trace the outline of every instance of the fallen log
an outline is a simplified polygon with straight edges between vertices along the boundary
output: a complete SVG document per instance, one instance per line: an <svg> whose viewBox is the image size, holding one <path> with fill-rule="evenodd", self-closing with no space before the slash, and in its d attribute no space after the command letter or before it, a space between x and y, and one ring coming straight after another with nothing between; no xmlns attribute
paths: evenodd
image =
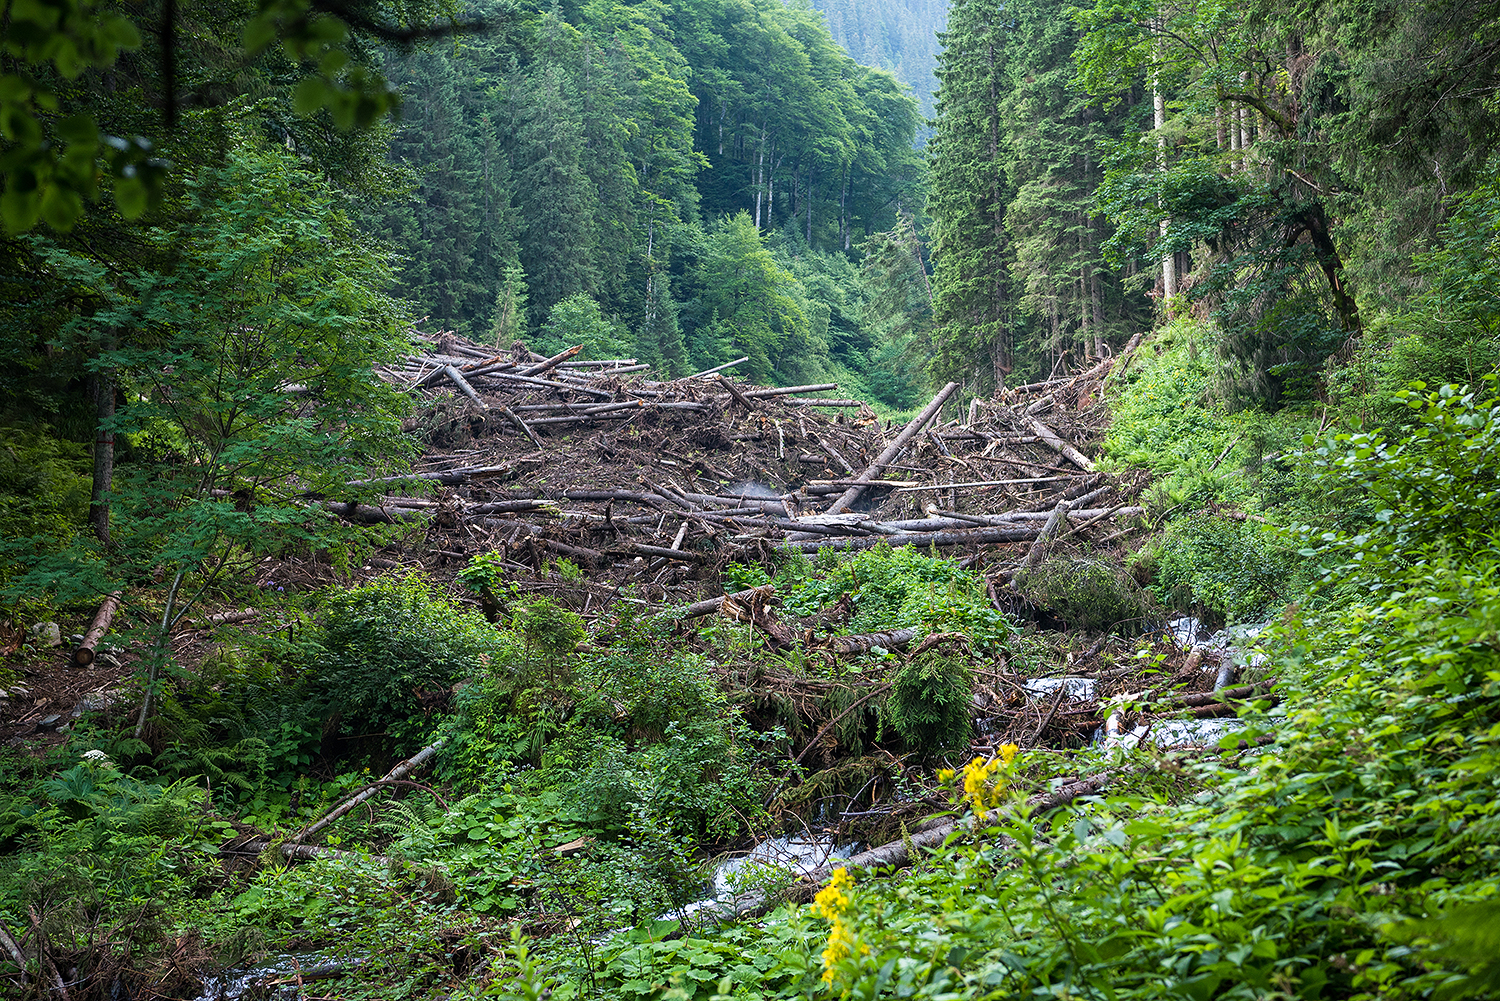
<svg viewBox="0 0 1500 1001"><path fill-rule="evenodd" d="M637 367L637 358L626 359L582 360L576 358L561 363L559 368L570 369L580 368L585 369L608 369L612 370L629 367Z"/></svg>
<svg viewBox="0 0 1500 1001"><path fill-rule="evenodd" d="M397 764L380 779L341 801L317 820L305 827L296 835L282 845L283 854L288 847L303 845L308 839L378 793L384 783L403 778L432 760L448 738L444 737L418 751L415 755Z"/></svg>
<svg viewBox="0 0 1500 1001"><path fill-rule="evenodd" d="M630 551L642 555L691 562L700 564L709 562L710 558L707 554L689 550L683 550L633 543L629 547Z"/></svg>
<svg viewBox="0 0 1500 1001"><path fill-rule="evenodd" d="M373 524L392 524L400 521L417 519L425 516L425 510L414 508L384 508L353 502L325 502L325 508L347 520Z"/></svg>
<svg viewBox="0 0 1500 1001"><path fill-rule="evenodd" d="M781 892L749 891L697 911L706 921L719 922L759 917L784 902L807 902L838 868L902 868L914 864L913 850L939 847L950 836L966 825L968 817L960 817L837 862L831 863L805 873L789 888ZM1084 780L1063 786L1054 792L1034 795L1026 801L1034 817L1088 795L1094 795L1106 787L1120 773L1103 772Z"/></svg>
<svg viewBox="0 0 1500 1001"><path fill-rule="evenodd" d="M658 509L662 506L663 498L653 494L648 494L619 490L580 490L563 490L563 497L568 500L591 501L605 501L610 500L629 501L649 506Z"/></svg>
<svg viewBox="0 0 1500 1001"><path fill-rule="evenodd" d="M489 410L488 405L481 399L476 391L456 366L450 364L443 367L444 373L458 388L466 397L483 410Z"/></svg>
<svg viewBox="0 0 1500 1001"><path fill-rule="evenodd" d="M450 470L415 473L348 481L347 486L381 485L414 481L435 482L449 486L459 485L471 478L507 474L514 471L514 467L508 464L503 466L469 467Z"/></svg>
<svg viewBox="0 0 1500 1001"><path fill-rule="evenodd" d="M838 389L837 383L827 383L763 389L746 391L745 396L751 399L762 399L786 395L813 392L824 392Z"/></svg>
<svg viewBox="0 0 1500 1001"><path fill-rule="evenodd" d="M1033 417L1026 417L1025 421L1027 425L1042 441L1081 469L1091 473L1095 471L1094 463L1070 445L1065 442L1052 430Z"/></svg>
<svg viewBox="0 0 1500 1001"><path fill-rule="evenodd" d="M109 629L113 619L121 604L123 592L117 590L103 599L82 640L72 653L72 661L76 666L85 667L91 664L95 658L97 646Z"/></svg>
<svg viewBox="0 0 1500 1001"><path fill-rule="evenodd" d="M548 549L563 555L583 560L588 563L596 565L608 562L608 558L605 553L589 548L572 545L551 539L540 539L539 541Z"/></svg>
<svg viewBox="0 0 1500 1001"><path fill-rule="evenodd" d="M1031 569L1040 561L1052 538L1056 536L1060 528L1066 521L1070 506L1068 500L1059 500L1022 562L1011 574L1011 581L1015 581L1019 575Z"/></svg>
<svg viewBox="0 0 1500 1001"><path fill-rule="evenodd" d="M701 601L688 605L679 612L677 617L684 619L701 617L721 610L726 599L735 602L754 601L757 596L767 601L774 596L774 585L767 584L757 587Z"/></svg>
<svg viewBox="0 0 1500 1001"><path fill-rule="evenodd" d="M687 379L700 379L737 366L750 360L748 355L737 359L694 374L685 378Z"/></svg>
<svg viewBox="0 0 1500 1001"><path fill-rule="evenodd" d="M752 411L757 409L756 404L751 400L728 379L720 373L717 380L729 394L734 402L738 402L747 410Z"/></svg>
<svg viewBox="0 0 1500 1001"><path fill-rule="evenodd" d="M489 377L506 381L516 382L527 385L533 385L560 390L578 392L604 399L611 399L613 394L609 392L575 384L551 380L523 376L507 373L494 373Z"/></svg>
<svg viewBox="0 0 1500 1001"><path fill-rule="evenodd" d="M492 501L474 504L467 507L464 513L471 514L489 514L515 512L546 511L555 515L560 513L553 502L541 499L522 499L518 500Z"/></svg>
<svg viewBox="0 0 1500 1001"><path fill-rule="evenodd" d="M522 370L517 374L524 377L535 377L547 372L558 366L563 362L578 354L582 349L582 345L574 345L542 362Z"/></svg>
<svg viewBox="0 0 1500 1001"><path fill-rule="evenodd" d="M528 424L506 405L498 404L496 408L519 430L538 448L544 448L543 444Z"/></svg>
<svg viewBox="0 0 1500 1001"><path fill-rule="evenodd" d="M841 538L835 541L806 540L802 541L787 540L779 544L779 548L790 549L806 553L816 552L824 547L839 551L871 548L883 542L894 548L907 545L947 547L1030 541L1036 539L1039 532L1038 528L1019 525L1014 527L997 526L967 530L924 533L916 532L905 532L893 535L878 535Z"/></svg>
<svg viewBox="0 0 1500 1001"><path fill-rule="evenodd" d="M1052 477L1012 478L1012 479L912 485L904 485L896 487L895 492L916 492L939 491L957 488L991 486L1020 485L1055 482L1066 479L1066 477L1054 476Z"/></svg>
<svg viewBox="0 0 1500 1001"><path fill-rule="evenodd" d="M819 644L843 655L869 652L875 647L890 650L903 649L921 634L921 630L914 628L904 628L896 630L849 636L836 636L828 637Z"/></svg>
<svg viewBox="0 0 1500 1001"><path fill-rule="evenodd" d="M958 388L958 383L949 382L907 426L895 440L862 473L857 480L871 480L883 471L918 433L940 412L943 405ZM866 488L861 485L853 485L844 492L826 512L834 515L846 510L856 501Z"/></svg>

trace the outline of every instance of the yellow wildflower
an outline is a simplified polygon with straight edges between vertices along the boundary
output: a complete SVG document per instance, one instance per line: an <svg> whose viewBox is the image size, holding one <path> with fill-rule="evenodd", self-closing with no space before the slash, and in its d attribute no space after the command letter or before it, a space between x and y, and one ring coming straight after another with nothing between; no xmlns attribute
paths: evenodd
<svg viewBox="0 0 1500 1001"><path fill-rule="evenodd" d="M1015 744L1004 744L997 749L998 756L987 761L977 756L964 768L963 777L964 799L971 805L977 818L982 821L986 819L989 811L999 805L1004 783L995 780L997 771L1010 766L1019 749Z"/></svg>
<svg viewBox="0 0 1500 1001"><path fill-rule="evenodd" d="M849 908L851 901L847 891L853 889L853 880L845 866L834 871L828 884L819 891L815 898L813 908L815 913L831 922L828 944L822 954L822 960L825 968L821 978L827 983L832 984L835 978L834 967L837 963L855 954L855 939L852 929L845 919L844 912ZM869 954L869 946L860 944L857 951L861 955Z"/></svg>

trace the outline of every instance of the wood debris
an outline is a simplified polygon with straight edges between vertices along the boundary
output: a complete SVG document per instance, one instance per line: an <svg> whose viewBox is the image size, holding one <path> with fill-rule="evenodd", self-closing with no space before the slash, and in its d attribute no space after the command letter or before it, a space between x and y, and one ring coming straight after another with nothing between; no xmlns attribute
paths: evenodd
<svg viewBox="0 0 1500 1001"><path fill-rule="evenodd" d="M427 524L420 549L441 566L495 550L513 572L540 576L559 555L590 567L589 587L604 592L630 582L651 600L689 600L730 561L758 561L780 550L859 549L877 545L936 547L946 553L989 558L1005 572L1061 534L1097 540L1130 528L1143 512L1130 503L1136 489L1097 472L1087 452L1108 418L1096 404L1108 361L1074 377L1026 386L971 405L966 418L943 419L943 410L960 388L949 384L904 428L896 428L861 401L838 397L835 383L773 388L736 381L730 371L746 358L674 381L657 381L637 359L582 359L576 346L545 358L519 342L502 351L448 334L418 335L417 352L379 374L420 398L412 427L429 445L412 477L375 479L387 492L375 502L328 498L324 505L345 518L370 522Z"/></svg>

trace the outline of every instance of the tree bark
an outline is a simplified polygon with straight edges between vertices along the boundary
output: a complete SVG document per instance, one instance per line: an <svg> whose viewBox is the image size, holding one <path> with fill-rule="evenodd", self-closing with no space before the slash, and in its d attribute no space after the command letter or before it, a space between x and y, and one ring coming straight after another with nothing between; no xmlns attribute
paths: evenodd
<svg viewBox="0 0 1500 1001"><path fill-rule="evenodd" d="M917 435L941 410L942 405L959 388L958 383L950 382L932 400L907 426L896 439L859 476L858 480L869 480L876 476L897 457L911 439ZM844 492L826 512L830 514L836 514L847 510L867 488L863 485L853 485Z"/></svg>
<svg viewBox="0 0 1500 1001"><path fill-rule="evenodd" d="M116 591L105 598L101 603L82 641L73 653L72 659L74 664L81 667L86 667L94 661L97 645L108 631L121 602L123 592Z"/></svg>
<svg viewBox="0 0 1500 1001"><path fill-rule="evenodd" d="M316 821L306 827L283 845L283 853L287 855L286 848L299 845L378 793L383 783L402 778L431 761L447 739L441 738L411 757L399 763L377 781L342 801Z"/></svg>
<svg viewBox="0 0 1500 1001"><path fill-rule="evenodd" d="M110 493L112 481L115 435L111 425L116 413L114 370L104 370L95 374L92 378L96 421L96 434L93 452L92 487L89 514L89 522L96 536L107 545L110 541Z"/></svg>
<svg viewBox="0 0 1500 1001"><path fill-rule="evenodd" d="M1026 423L1036 436L1040 438L1050 447L1068 459L1082 470L1092 473L1096 470L1092 461L1062 440L1056 433L1036 419L1028 417Z"/></svg>

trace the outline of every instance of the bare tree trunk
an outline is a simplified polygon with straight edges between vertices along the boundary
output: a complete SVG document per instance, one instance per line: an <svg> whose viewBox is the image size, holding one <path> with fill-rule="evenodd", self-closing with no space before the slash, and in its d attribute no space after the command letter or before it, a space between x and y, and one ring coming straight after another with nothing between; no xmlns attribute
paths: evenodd
<svg viewBox="0 0 1500 1001"><path fill-rule="evenodd" d="M115 396L115 379L113 370L101 370L92 378L96 417L96 434L93 452L92 486L89 513L89 522L96 536L107 545L110 541L110 506L109 493L111 489L114 454L114 432L110 425L116 413Z"/></svg>
<svg viewBox="0 0 1500 1001"><path fill-rule="evenodd" d="M1165 109L1164 96L1160 88L1159 70L1153 73L1153 93L1154 129L1157 134L1158 169L1164 171L1166 167ZM1162 257L1163 283L1163 293L1168 317L1171 315L1171 300L1177 295L1177 280L1174 255L1168 254ZM1159 223L1159 235L1165 238L1169 227L1169 219L1164 216Z"/></svg>

